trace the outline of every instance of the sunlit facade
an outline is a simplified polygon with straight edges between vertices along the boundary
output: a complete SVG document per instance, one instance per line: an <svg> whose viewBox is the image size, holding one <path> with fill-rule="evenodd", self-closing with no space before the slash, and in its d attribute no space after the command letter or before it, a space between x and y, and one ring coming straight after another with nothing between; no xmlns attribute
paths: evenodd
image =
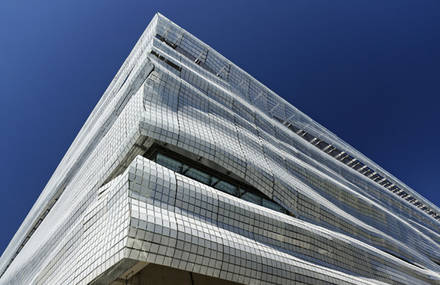
<svg viewBox="0 0 440 285"><path fill-rule="evenodd" d="M287 102L208 46L158 13L150 23L86 122L31 210L0 259L0 284L352 284L440 284L440 209L369 159Z"/></svg>

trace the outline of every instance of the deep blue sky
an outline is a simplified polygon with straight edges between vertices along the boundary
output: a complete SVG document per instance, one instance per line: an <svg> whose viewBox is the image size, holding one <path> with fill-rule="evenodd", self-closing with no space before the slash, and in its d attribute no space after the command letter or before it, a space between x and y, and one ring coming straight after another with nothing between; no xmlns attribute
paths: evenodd
<svg viewBox="0 0 440 285"><path fill-rule="evenodd" d="M440 100L440 1L415 0L357 1L174 1L113 1L107 0L39 1L4 0L0 2L0 145L2 153L0 167L1 190L0 225L0 253L4 250L93 108L154 14L160 12L214 48L310 116L325 126L436 204L440 206L439 176L440 142L438 111Z"/></svg>

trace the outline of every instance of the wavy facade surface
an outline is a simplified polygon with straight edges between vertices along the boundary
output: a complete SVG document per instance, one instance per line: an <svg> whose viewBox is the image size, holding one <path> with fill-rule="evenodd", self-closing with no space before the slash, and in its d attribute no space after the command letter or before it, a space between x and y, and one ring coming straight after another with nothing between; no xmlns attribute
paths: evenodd
<svg viewBox="0 0 440 285"><path fill-rule="evenodd" d="M158 13L147 28L86 122L21 226L0 259L0 284L150 284L158 272L173 272L162 276L160 280L188 273L193 284L440 284L440 209L288 103L205 44Z"/></svg>

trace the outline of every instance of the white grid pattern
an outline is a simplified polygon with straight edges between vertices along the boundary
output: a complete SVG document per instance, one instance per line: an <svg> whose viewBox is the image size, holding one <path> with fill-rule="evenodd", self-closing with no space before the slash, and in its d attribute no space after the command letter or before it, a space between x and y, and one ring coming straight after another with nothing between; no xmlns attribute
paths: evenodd
<svg viewBox="0 0 440 285"><path fill-rule="evenodd" d="M440 266L431 260L440 261L440 227L438 222L410 207L363 176L333 160L272 118L273 113L349 149L353 153L358 153L204 44L162 16L157 14L100 101L57 169L43 192L0 260L0 267L4 272L0 282L18 284L88 284L123 259L139 260L163 265L246 284L432 284L440 281ZM284 215L226 194L167 169L137 155L143 153L153 140L180 148L223 168L294 213L295 217ZM54 199L58 200L16 257L14 253L23 242L43 210Z"/></svg>

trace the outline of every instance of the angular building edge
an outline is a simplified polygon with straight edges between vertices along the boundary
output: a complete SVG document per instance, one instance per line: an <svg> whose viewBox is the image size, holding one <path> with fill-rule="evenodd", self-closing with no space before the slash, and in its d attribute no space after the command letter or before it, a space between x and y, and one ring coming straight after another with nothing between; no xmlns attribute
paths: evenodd
<svg viewBox="0 0 440 285"><path fill-rule="evenodd" d="M232 90L222 83L222 74L214 76L201 72L182 56L170 50L164 42L154 38L167 23L175 30L181 29L158 13L147 28L86 122L0 260L1 273L7 273L0 280L29 280L16 270L29 270L28 274L33 275L32 283L104 283L113 278L109 271L119 273L139 262L158 264L246 284L262 282L280 284L307 278L342 284L378 284L378 280L356 277L351 273L361 268L352 268L345 273L343 264L331 264L330 253L304 244L319 262L310 257L289 254L299 241L293 238L301 232L313 233L308 238L317 242L336 243L347 251L357 252L372 267L364 270L396 270L403 267L409 273L398 278L409 280L417 276L426 282L439 281L438 266L417 251L427 252L437 244L430 236L408 222L378 205L374 200L363 199L365 203L376 203L375 208L385 210L387 219L395 219L400 228L408 226L411 234L421 235L428 245L415 250L394 237L342 211L324 197L315 194L314 198L347 223L360 225L373 235L378 235L393 247L400 248L412 259L412 265L367 243L309 222L305 216L303 221L245 202L178 174L140 156L156 141L197 152L191 143L193 134L185 133L183 121L172 115L168 122L158 121L146 107L162 86L159 77L152 78L151 73L162 73L169 84L182 86L176 89L170 88L163 100L172 105L183 87L200 96L202 92L176 77L176 63L201 74L202 78L229 95L239 90L237 82ZM267 93L267 101L278 100L264 111L248 103L246 98L234 97L234 102L254 112L256 117L282 128L286 128L267 114L281 103L293 110L295 116L284 114L285 121L290 117L311 133L323 133L320 137L370 163L376 165L321 126L293 107L231 63L189 34L185 34L228 64L248 82L249 90L252 82ZM81 266L73 278L66 273L56 275L52 272L64 262L61 257L69 247L79 248L79 252L70 253ZM321 157L317 150L305 141L291 137L301 149L316 159ZM240 164L236 164L237 175L251 183L270 183L261 178L240 174ZM325 167L314 165L326 174L329 181L337 175ZM375 265L376 257L384 260L392 266L386 269ZM81 244L69 245L79 231L82 235ZM247 222L242 224L236 217L237 213L244 214ZM277 198L274 193L262 187L264 195ZM354 170L342 165L352 177L359 175ZM35 262L41 253L46 256L44 263ZM207 218L199 213L224 213ZM200 156L215 160L215 156L207 152ZM55 236L58 244L55 248L48 240ZM208 99L207 103L220 108L214 100ZM214 151L221 153L226 152L217 145ZM292 212L297 213L295 206L286 205ZM14 271L6 270L12 261ZM290 158L300 165L304 162ZM87 173L98 167L98 172ZM399 270L390 274L402 274ZM241 132L242 139L248 139ZM439 209L429 203L432 209ZM33 261L38 267L32 268ZM401 182L389 175L397 183Z"/></svg>
<svg viewBox="0 0 440 285"><path fill-rule="evenodd" d="M136 62L142 57L142 53L146 54L145 50L148 46L148 43L151 39L151 31L154 30L159 14L156 14L122 65L82 127L37 200L34 204L0 258L0 274L3 274L8 263L26 239L39 225L64 191L66 185L73 176L92 150L97 144L103 136L105 132L115 119L122 108L124 107L125 99L131 95L127 92L120 93L119 91L132 71L138 72L139 66ZM143 67L148 71L153 69L153 64L148 67Z"/></svg>

